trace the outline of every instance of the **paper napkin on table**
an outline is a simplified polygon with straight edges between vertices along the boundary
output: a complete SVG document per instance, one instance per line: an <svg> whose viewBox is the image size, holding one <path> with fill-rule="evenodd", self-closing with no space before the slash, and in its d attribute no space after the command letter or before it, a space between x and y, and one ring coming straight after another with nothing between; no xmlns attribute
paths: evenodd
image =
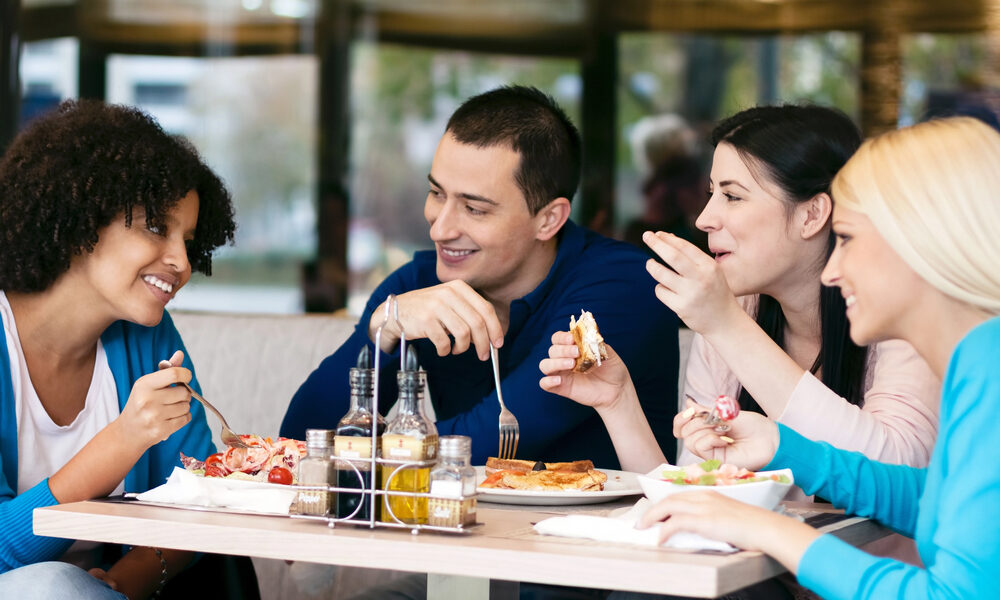
<svg viewBox="0 0 1000 600"><path fill-rule="evenodd" d="M579 514L555 517L543 520L534 525L534 529L541 534L629 544L650 547L658 546L659 528L655 526L647 529L636 529L635 525L639 518L652 505L647 498L641 498L639 502L621 515L606 517ZM693 533L681 532L671 537L662 547L693 550L710 550L724 552L736 552L736 548L727 543L709 539Z"/></svg>
<svg viewBox="0 0 1000 600"><path fill-rule="evenodd" d="M208 478L194 474L176 466L165 484L135 496L141 501L185 505L224 508L265 513L287 514L296 492L293 488L281 489L285 486L260 482L219 478Z"/></svg>

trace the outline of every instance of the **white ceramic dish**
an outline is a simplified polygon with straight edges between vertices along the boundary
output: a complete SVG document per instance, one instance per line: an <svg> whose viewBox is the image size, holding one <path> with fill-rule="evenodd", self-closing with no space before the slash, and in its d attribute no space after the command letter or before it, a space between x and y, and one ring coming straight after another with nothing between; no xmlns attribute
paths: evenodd
<svg viewBox="0 0 1000 600"><path fill-rule="evenodd" d="M637 479L639 475L635 473L606 469L598 469L606 474L608 478L603 491L534 491L488 488L477 488L478 500L483 502L524 505L568 505L601 503L632 495L638 495L643 493ZM476 466L477 482L482 482L485 478L485 466Z"/></svg>
<svg viewBox="0 0 1000 600"><path fill-rule="evenodd" d="M772 480L721 486L682 485L663 480L663 470L678 470L677 466L663 464L646 474L637 476L638 482L646 496L655 503L672 494L701 490L712 490L731 498L770 510L774 509L785 496L794 483L793 472L789 469L757 472L758 476L786 475L791 483L782 483Z"/></svg>

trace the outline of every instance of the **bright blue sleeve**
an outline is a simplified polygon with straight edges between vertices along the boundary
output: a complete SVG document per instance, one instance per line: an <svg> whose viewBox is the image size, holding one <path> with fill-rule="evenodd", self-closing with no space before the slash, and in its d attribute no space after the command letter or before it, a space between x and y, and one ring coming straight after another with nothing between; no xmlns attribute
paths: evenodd
<svg viewBox="0 0 1000 600"><path fill-rule="evenodd" d="M916 529L916 539L924 569L889 559L874 557L829 536L821 536L808 548L799 565L798 581L826 598L887 598L978 599L995 598L999 595L996 574L1000 572L1000 530L996 516L1000 501L1000 446L996 442L996 416L1000 407L1000 374L996 367L996 357L1000 348L1000 319L994 319L974 329L955 349L942 389L941 432L927 474L920 503ZM880 487L894 488L900 481L891 477L879 482ZM859 491L859 496L870 496L865 483Z"/></svg>
<svg viewBox="0 0 1000 600"><path fill-rule="evenodd" d="M902 534L913 538L917 517L917 500L922 493L926 470L877 462L858 452L850 452L838 449L827 443L809 440L786 426L779 424L780 444L775 456L765 469L791 468L797 485L808 495L819 495L847 513L876 520Z"/></svg>
<svg viewBox="0 0 1000 600"><path fill-rule="evenodd" d="M0 530L0 573L29 564L47 560L54 560L63 554L72 544L73 540L37 536L33 535L33 509L56 505L56 501L48 487L48 477L34 486L34 487L15 497L5 478L0 483L0 493L4 494L0 502L0 522L3 526Z"/></svg>

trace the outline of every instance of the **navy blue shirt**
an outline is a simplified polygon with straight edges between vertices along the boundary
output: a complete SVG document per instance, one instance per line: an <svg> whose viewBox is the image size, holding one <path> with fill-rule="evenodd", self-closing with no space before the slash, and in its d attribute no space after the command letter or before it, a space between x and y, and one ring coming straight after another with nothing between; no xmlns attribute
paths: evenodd
<svg viewBox="0 0 1000 600"><path fill-rule="evenodd" d="M552 332L568 329L570 317L584 309L593 313L603 337L617 351L629 369L643 409L664 454L672 463L676 455L671 423L677 408L678 346L677 317L654 296L655 281L645 272L646 255L635 247L595 234L568 221L561 232L557 255L548 275L533 291L511 303L509 326L499 352L500 372L505 403L519 420L520 436L517 457L531 460L560 461L591 459L599 467L618 469L620 464L602 421L593 409L541 389L539 364L548 354ZM367 331L372 313L387 296L438 285L435 251L423 251L381 283L370 298L354 333L337 351L322 362L297 391L284 418L280 435L303 440L305 428L334 428L349 408L348 373L365 343L373 346ZM422 339L413 342L421 366L425 368L439 435L460 434L472 437L472 464L484 464L487 457L498 455L498 405L491 363L479 360L474 348L458 355L439 356L430 340ZM395 374L399 366L399 350L381 360L379 409L383 414L394 404L397 392Z"/></svg>

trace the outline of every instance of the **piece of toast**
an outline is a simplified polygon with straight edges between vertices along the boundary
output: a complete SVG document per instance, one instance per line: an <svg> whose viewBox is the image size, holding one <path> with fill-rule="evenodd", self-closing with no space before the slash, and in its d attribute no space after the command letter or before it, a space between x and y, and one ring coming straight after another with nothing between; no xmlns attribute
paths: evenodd
<svg viewBox="0 0 1000 600"><path fill-rule="evenodd" d="M595 365L600 365L603 360L607 360L608 357L603 338L600 333L594 317L589 311L581 310L581 315L578 320L572 315L569 329L579 350L579 356L576 360L574 371L583 373Z"/></svg>
<svg viewBox="0 0 1000 600"><path fill-rule="evenodd" d="M488 487L494 487L500 489L513 489L531 491L602 491L608 475L600 471L591 469L584 472L558 471L530 471L526 472L506 471L501 472L497 481Z"/></svg>

